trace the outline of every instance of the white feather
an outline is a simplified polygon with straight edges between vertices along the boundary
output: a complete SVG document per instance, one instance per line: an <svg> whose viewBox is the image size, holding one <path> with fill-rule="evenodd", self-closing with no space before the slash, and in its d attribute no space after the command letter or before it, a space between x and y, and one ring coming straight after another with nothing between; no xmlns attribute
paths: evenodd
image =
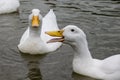
<svg viewBox="0 0 120 80"><path fill-rule="evenodd" d="M55 43L47 44L47 40L51 39L51 37L45 34L45 31L53 30L57 30L59 29L57 25L56 17L52 9L48 12L48 13L43 19L42 24L43 25L39 27L42 28L40 32L37 32L39 33L35 35L40 35L36 37L34 34L34 36L30 36L31 33L32 35L32 31L30 34L30 27L26 28L28 29L26 30L21 38L20 42L18 46L19 50L24 53L35 54L43 54L48 53L54 51L61 46L62 43Z"/></svg>
<svg viewBox="0 0 120 80"><path fill-rule="evenodd" d="M0 14L9 13L17 11L17 10L20 5L19 0L0 0Z"/></svg>
<svg viewBox="0 0 120 80"><path fill-rule="evenodd" d="M92 57L88 48L88 44L87 42L85 33L80 29L77 27L73 25L70 25L64 28L64 30L63 35L65 40L64 43L71 45L72 49L73 47L74 52L73 67L74 72L78 73L79 74L85 75L93 78L105 80L120 80L120 54L118 55L114 55L103 60L96 59L92 58ZM72 33L71 29L75 29L74 30Z"/></svg>

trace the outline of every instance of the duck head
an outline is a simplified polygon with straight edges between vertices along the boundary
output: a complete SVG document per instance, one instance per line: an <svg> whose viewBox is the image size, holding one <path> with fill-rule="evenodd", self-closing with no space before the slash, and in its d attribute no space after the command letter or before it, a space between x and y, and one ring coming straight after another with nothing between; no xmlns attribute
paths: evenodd
<svg viewBox="0 0 120 80"><path fill-rule="evenodd" d="M54 38L48 41L48 43L57 42L62 42L68 44L73 44L79 41L80 42L82 42L85 38L86 40L86 35L85 34L81 29L76 26L72 25L69 25L67 26L61 30L57 31L50 31L44 32L47 34L54 37L58 37L59 38Z"/></svg>
<svg viewBox="0 0 120 80"><path fill-rule="evenodd" d="M40 10L38 9L33 9L31 14L29 16L29 26L33 28L39 28L41 26L42 22L42 15L40 14Z"/></svg>

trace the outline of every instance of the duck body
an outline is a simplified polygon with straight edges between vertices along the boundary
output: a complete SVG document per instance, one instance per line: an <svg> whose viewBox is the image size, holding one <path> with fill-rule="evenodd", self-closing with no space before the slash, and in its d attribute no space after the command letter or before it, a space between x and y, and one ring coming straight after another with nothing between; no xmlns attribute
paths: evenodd
<svg viewBox="0 0 120 80"><path fill-rule="evenodd" d="M27 36L24 35L22 39L20 44L18 45L19 49L22 53L36 54L43 54L48 52L48 48L45 43L41 40L40 35L36 35L36 32L35 35L32 31L32 34L26 35ZM29 28L28 28L25 33L25 34L29 33L31 33ZM39 32L38 34L40 34Z"/></svg>
<svg viewBox="0 0 120 80"><path fill-rule="evenodd" d="M77 26L71 25L69 25L67 26L61 30L57 31L50 31L46 32L48 35L57 37L57 36L62 38L60 38L59 39L63 38L61 39L64 39L62 41L63 43L68 44L73 48L74 52L73 65L73 69L75 73L76 71L76 73L91 77L96 79L105 80L120 80L120 54L111 56L102 60L92 58L91 54L89 50L87 41L85 33L79 28ZM48 41L49 42L58 42L61 40L56 41L54 38Z"/></svg>
<svg viewBox="0 0 120 80"><path fill-rule="evenodd" d="M73 61L73 68L74 72L78 73L79 74L88 76L96 79L107 80L119 80L120 78L119 76L120 72L120 55L115 55L107 58L103 60L95 59L91 57L91 55L88 56L89 51L87 52L88 49L86 49L85 54L83 51L83 54L80 54L82 50L80 48L79 51L75 53ZM74 47L75 49L75 46ZM85 47L84 48L85 50Z"/></svg>
<svg viewBox="0 0 120 80"><path fill-rule="evenodd" d="M57 27L56 17L52 9L51 9L47 15L43 18L42 17L40 14L38 9L33 9L32 13L29 17L29 25L28 27L22 36L20 42L18 46L18 50L19 48L20 52L24 53L33 54L43 54L48 53L54 51L61 46L61 43L51 43L54 45L48 44L47 45L46 40L48 40L52 38L53 37L51 37L47 35L46 35L44 31L53 30L51 29L55 30L59 30L58 25ZM33 21L32 18L33 17L34 17L37 16L39 17L34 19L37 20L39 21L37 22ZM30 23L35 23L35 26L31 26L33 25ZM40 24L41 25L37 25L36 27L36 23ZM36 15L33 15L34 14Z"/></svg>
<svg viewBox="0 0 120 80"><path fill-rule="evenodd" d="M0 14L9 13L17 11L20 5L19 0L0 0Z"/></svg>

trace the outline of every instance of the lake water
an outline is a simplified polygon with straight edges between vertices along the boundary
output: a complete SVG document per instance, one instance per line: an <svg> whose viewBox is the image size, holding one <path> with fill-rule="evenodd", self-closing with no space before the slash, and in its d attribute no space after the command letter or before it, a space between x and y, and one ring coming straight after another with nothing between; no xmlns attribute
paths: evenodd
<svg viewBox="0 0 120 80"><path fill-rule="evenodd" d="M85 34L86 33L89 46L91 53L94 58L103 59L109 56L116 54L120 54L120 1L114 0L62 0L22 0L20 1L21 5L19 11L19 13L15 13L7 14L0 15L0 67L0 80L96 80L91 78L83 76L73 73L72 66L73 52L71 47L67 45L63 45L61 48L56 51L46 55L40 56L42 55L36 55L22 54L18 51L17 46L21 37L23 33L26 29L28 24L28 16L33 8L38 8L40 9L43 16L48 12L50 8L54 8L53 9L57 17L58 27L62 28L70 24L76 25L77 26L84 30Z"/></svg>

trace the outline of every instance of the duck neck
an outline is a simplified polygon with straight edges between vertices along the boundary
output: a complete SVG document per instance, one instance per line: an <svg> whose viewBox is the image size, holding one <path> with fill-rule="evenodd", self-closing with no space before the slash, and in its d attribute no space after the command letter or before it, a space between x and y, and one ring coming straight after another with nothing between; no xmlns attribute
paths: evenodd
<svg viewBox="0 0 120 80"><path fill-rule="evenodd" d="M30 27L29 31L29 35L32 37L40 37L40 28L34 28Z"/></svg>
<svg viewBox="0 0 120 80"><path fill-rule="evenodd" d="M81 61L85 60L86 61L91 61L92 59L92 57L89 50L87 40L85 39L83 39L80 43L78 39L76 43L76 44L72 46L75 53L74 54L74 59L80 59Z"/></svg>

